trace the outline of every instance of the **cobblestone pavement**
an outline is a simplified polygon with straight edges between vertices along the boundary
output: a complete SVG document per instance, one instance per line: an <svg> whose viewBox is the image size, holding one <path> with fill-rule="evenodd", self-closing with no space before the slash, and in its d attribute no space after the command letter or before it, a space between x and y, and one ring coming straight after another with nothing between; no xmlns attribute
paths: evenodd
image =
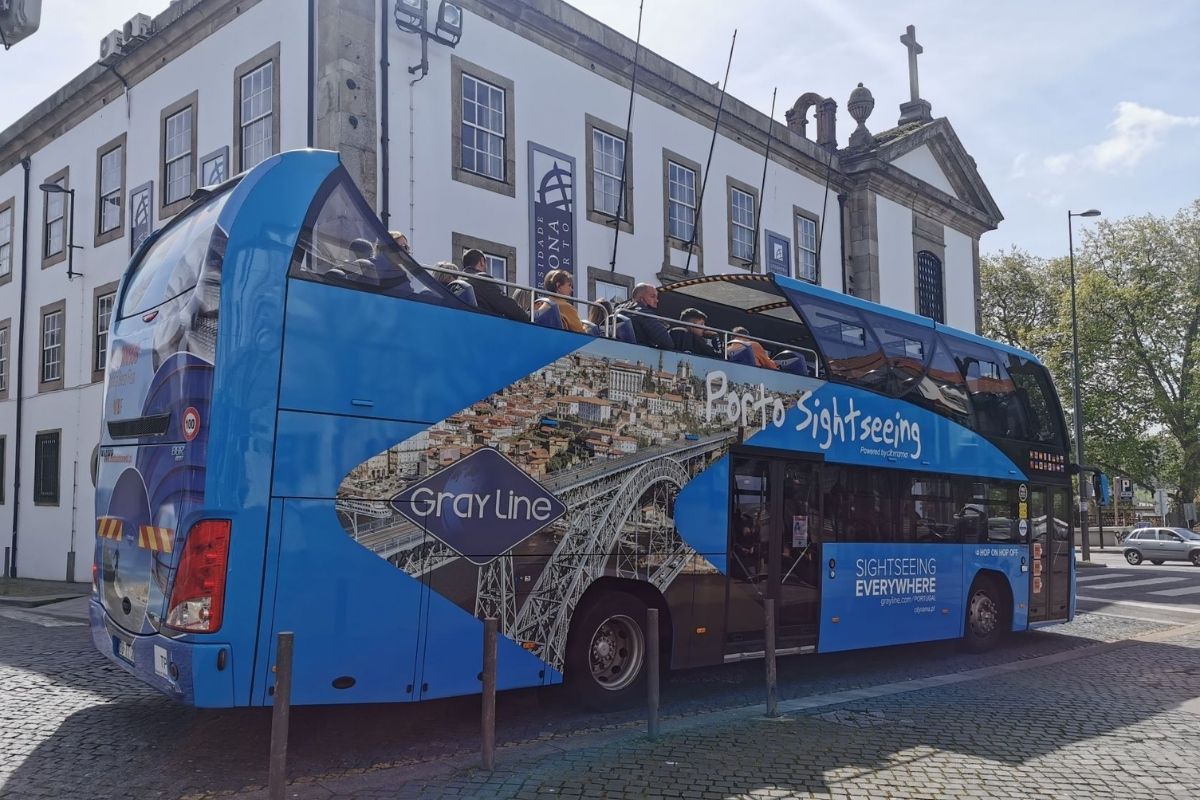
<svg viewBox="0 0 1200 800"><path fill-rule="evenodd" d="M1053 779L1036 796L1074 796L1060 780L1079 766L1104 775L1104 790L1148 797L1134 771L1158 762L1181 766L1184 750L1163 745L1167 734L1187 721L1194 732L1200 719L1176 707L1200 693L1200 635L1194 640L1129 644L1056 665L869 700L846 696L846 703L768 723L739 709L762 700L761 662L681 672L664 686L665 738L651 747L637 732L638 711L591 715L576 711L556 689L502 694L498 710L501 769L492 776L470 770L478 743L478 698L466 698L415 705L293 709L289 772L298 796L392 797L396 792L429 796L651 796L650 790L736 796L778 786L781 792L876 795L869 786L903 773L903 787L934 787L936 779L1015 790L1039 774ZM268 710L201 711L180 706L135 681L93 651L84 625L47 607L35 611L64 624L52 628L0 614L0 798L180 797L241 792L264 782L270 717ZM1087 615L1069 625L1022 634L987 656L962 654L951 642L780 661L781 695L785 702L1007 665L1169 629L1146 621ZM1000 699L1005 713L970 711L971 705ZM1199 797L1200 790L1181 768L1177 783ZM1121 746L1135 747L1138 758L1112 759ZM1114 676L1129 673L1140 677L1116 685ZM1103 771L1120 764L1119 781ZM1157 796L1171 796L1164 776ZM922 796L906 788L893 796Z"/></svg>

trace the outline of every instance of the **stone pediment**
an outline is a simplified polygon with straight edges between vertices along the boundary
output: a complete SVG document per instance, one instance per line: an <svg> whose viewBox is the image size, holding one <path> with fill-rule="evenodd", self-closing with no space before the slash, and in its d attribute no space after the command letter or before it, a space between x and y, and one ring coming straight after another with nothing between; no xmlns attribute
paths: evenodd
<svg viewBox="0 0 1200 800"><path fill-rule="evenodd" d="M848 174L878 173L878 180L910 184L914 181L935 198L941 197L944 203L972 217L986 229L994 229L1002 219L1003 215L978 172L975 161L965 149L946 117L927 122L913 122L887 130L873 136L869 147L845 155L843 165Z"/></svg>

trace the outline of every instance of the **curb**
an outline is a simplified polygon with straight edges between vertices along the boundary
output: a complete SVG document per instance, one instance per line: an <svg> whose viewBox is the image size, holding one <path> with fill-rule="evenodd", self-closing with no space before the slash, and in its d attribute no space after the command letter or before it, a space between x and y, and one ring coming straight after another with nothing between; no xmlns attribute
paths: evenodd
<svg viewBox="0 0 1200 800"><path fill-rule="evenodd" d="M22 608L31 608L79 598L87 595L83 594L58 594L54 595L23 596L19 595L0 595L0 606L10 606Z"/></svg>

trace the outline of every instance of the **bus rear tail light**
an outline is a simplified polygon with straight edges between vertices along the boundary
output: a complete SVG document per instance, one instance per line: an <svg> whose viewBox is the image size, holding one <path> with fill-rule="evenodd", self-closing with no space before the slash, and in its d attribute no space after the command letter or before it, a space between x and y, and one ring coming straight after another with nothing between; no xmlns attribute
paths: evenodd
<svg viewBox="0 0 1200 800"><path fill-rule="evenodd" d="M226 585L231 524L230 520L204 520L193 525L188 534L178 567L166 617L166 625L177 630L201 633L215 633L221 626Z"/></svg>

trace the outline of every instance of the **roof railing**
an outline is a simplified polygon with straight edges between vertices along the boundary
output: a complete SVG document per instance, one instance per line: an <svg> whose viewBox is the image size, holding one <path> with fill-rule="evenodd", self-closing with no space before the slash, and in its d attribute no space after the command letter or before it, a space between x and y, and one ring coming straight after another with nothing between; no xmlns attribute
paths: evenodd
<svg viewBox="0 0 1200 800"><path fill-rule="evenodd" d="M668 327L698 327L708 334L715 334L721 341L721 356L727 360L730 343L738 339L751 340L778 350L791 351L805 356L813 371L813 375L819 377L821 370L819 357L814 349L748 334L738 334L728 330L702 325L696 325L675 319L627 308L615 309L611 315L599 301L591 301L493 277L482 273L468 273L456 268L450 269L433 265L421 265L422 268L432 273L451 275L458 279L483 280L504 287L529 293L530 300L528 312L530 321L534 323L538 299L557 298L590 309L598 309L605 314L603 329L606 338L616 338L617 315L636 316L661 322Z"/></svg>

